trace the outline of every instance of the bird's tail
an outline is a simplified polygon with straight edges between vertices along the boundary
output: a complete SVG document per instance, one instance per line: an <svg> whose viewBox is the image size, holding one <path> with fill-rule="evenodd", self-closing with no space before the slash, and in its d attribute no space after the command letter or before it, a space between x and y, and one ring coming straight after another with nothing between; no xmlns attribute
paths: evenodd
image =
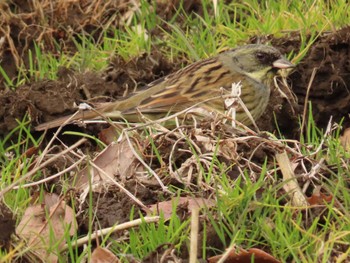
<svg viewBox="0 0 350 263"><path fill-rule="evenodd" d="M113 119L119 119L123 118L123 114L122 114L121 110L131 108L129 107L134 105L127 100L123 101L119 101L104 103L100 104L96 109L90 108L87 110L80 110L73 114L68 116L61 117L51 121L40 124L34 128L37 131L41 131L62 126L73 123L79 120L92 120L97 118L104 119L110 118Z"/></svg>
<svg viewBox="0 0 350 263"><path fill-rule="evenodd" d="M99 116L97 112L90 110L86 111L79 111L74 114L71 115L58 118L51 121L40 124L34 128L36 131L40 131L58 127L73 123L76 121L81 120L93 119Z"/></svg>

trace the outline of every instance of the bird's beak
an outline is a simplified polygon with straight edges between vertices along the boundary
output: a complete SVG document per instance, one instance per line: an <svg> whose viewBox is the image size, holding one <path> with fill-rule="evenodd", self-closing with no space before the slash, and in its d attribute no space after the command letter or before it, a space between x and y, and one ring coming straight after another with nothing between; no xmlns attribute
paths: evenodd
<svg viewBox="0 0 350 263"><path fill-rule="evenodd" d="M273 62L273 68L284 69L295 67L296 66L285 58L281 58Z"/></svg>

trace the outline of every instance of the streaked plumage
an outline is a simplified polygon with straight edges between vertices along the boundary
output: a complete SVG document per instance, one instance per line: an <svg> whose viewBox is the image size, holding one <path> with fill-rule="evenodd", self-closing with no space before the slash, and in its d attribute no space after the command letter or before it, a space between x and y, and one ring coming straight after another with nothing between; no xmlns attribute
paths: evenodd
<svg viewBox="0 0 350 263"><path fill-rule="evenodd" d="M222 112L226 111L223 96L231 94L231 84L241 82L242 88L241 98L255 120L259 118L264 111L268 103L273 78L279 69L294 67L294 65L282 56L278 50L272 47L263 45L247 45L221 53L214 57L198 61L162 79L152 82L143 90L133 94L124 100L106 103L95 110L112 119L119 119L123 118L131 122L139 121L140 113L152 119L157 119L172 113L184 110L197 103L202 102L199 107L211 112L215 111ZM35 130L43 130L59 126L69 118L63 117L37 126ZM100 117L96 111L85 111L76 115L72 121L82 119L86 120ZM248 126L251 122L242 108L237 107L237 119ZM216 99L208 100L208 99L217 97Z"/></svg>

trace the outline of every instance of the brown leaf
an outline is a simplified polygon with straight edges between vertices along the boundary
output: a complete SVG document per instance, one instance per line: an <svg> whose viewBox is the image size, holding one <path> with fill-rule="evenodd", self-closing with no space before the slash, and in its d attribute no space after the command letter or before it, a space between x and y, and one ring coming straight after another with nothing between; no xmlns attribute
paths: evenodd
<svg viewBox="0 0 350 263"><path fill-rule="evenodd" d="M323 204L328 203L332 202L333 198L333 196L331 195L325 195L324 193L320 192L320 189L316 189L313 194L309 197L306 198L309 204L312 205L325 205Z"/></svg>
<svg viewBox="0 0 350 263"><path fill-rule="evenodd" d="M37 147L31 147L27 149L23 154L23 156L27 157L25 158L30 158L34 155L38 153L38 149L40 148Z"/></svg>
<svg viewBox="0 0 350 263"><path fill-rule="evenodd" d="M73 235L76 231L77 222L76 222L73 209L67 205L64 201L60 201L57 195L51 194L44 194L44 204L31 205L27 208L19 224L16 229L17 234L28 241L28 246L32 247L36 254L46 262L57 262L57 255L51 253L48 249L50 245L54 244L60 240L59 248L63 246L65 243L63 238L64 236L65 229L69 228L70 235Z"/></svg>
<svg viewBox="0 0 350 263"><path fill-rule="evenodd" d="M345 148L343 149L350 150L350 128L347 128L344 132L342 136L339 137L341 145Z"/></svg>
<svg viewBox="0 0 350 263"><path fill-rule="evenodd" d="M248 250L240 249L240 253L236 253L236 248L231 248L233 249L229 252L229 256L225 259L224 263L251 263L253 257L255 263L280 263L280 261L274 258L274 257L267 253L262 250L256 248L252 248ZM222 255L218 255L210 258L208 260L209 263L215 263L219 261L221 259Z"/></svg>
<svg viewBox="0 0 350 263"><path fill-rule="evenodd" d="M101 172L94 167L88 166L81 171L78 175L76 185L77 189L84 189L89 187L89 177L93 175L93 179L92 184L95 184L99 182L104 183L110 182L109 177L114 178L115 175L119 175L119 177L125 180L130 177L134 175L138 167L139 162L133 153L127 141L125 140L119 142L114 142L107 146L98 156L94 158L93 163L105 172L103 173Z"/></svg>
<svg viewBox="0 0 350 263"><path fill-rule="evenodd" d="M118 132L115 127L111 126L107 128L100 131L100 133L98 135L99 139L106 144L111 144L113 142L117 141L117 138L118 140L120 134Z"/></svg>
<svg viewBox="0 0 350 263"><path fill-rule="evenodd" d="M91 256L91 263L117 263L121 262L119 260L112 252L105 248L99 247L97 247L93 252Z"/></svg>
<svg viewBox="0 0 350 263"><path fill-rule="evenodd" d="M186 205L189 211L195 208L211 207L215 205L215 201L211 199L198 198L188 197L177 197L167 201L165 201L149 206L150 210L152 214L156 214L163 213L165 219L169 219L171 217L173 209L174 209L174 205L178 207Z"/></svg>

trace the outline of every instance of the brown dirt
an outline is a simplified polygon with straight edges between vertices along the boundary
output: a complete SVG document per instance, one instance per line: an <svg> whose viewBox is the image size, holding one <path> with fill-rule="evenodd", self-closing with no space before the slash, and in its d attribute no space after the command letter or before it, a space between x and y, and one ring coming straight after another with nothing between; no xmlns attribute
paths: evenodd
<svg viewBox="0 0 350 263"><path fill-rule="evenodd" d="M45 80L30 84L31 85L25 85L14 91L10 90L6 90L0 91L0 102L3 106L0 113L1 119L0 127L1 133L5 133L17 126L16 119L22 119L26 113L29 113L33 121L39 121L43 119L48 119L67 114L73 111L75 102L87 100L92 97L99 97L103 96L109 98L112 96L118 97L118 86L111 82L106 82L98 73L88 72L84 74L76 74L67 70L61 70L59 74L60 76L57 81Z"/></svg>
<svg viewBox="0 0 350 263"><path fill-rule="evenodd" d="M140 211L135 204L131 199L118 189L112 187L105 190L103 194L95 193L93 195L93 205L95 213L95 217L94 221L98 222L100 228L105 228L109 227L113 225L117 222L122 223L126 222L130 220L130 213L133 206L135 207L134 214L135 218L139 218ZM153 190L140 184L134 179L129 179L125 186L125 187L146 205L154 204L157 200L158 194ZM88 232L89 226L89 219L84 217L88 214L83 214L78 220L81 226L80 230L84 233ZM84 205L83 210L87 210L89 206L88 201Z"/></svg>
<svg viewBox="0 0 350 263"><path fill-rule="evenodd" d="M325 127L332 115L334 121L339 122L344 117L344 126L349 127L349 118L348 113L350 109L350 91L349 87L350 81L350 26L333 33L328 33L319 38L309 51L306 57L298 65L296 72L290 76L293 90L296 94L299 100L299 105L304 105L308 86L311 80L312 71L316 69L316 74L311 85L309 99L312 103L313 107L313 114L314 118L320 127Z"/></svg>
<svg viewBox="0 0 350 263"><path fill-rule="evenodd" d="M111 66L102 74L94 72L87 72L83 74L73 72L66 69L61 69L58 74L58 80L45 80L22 86L14 91L12 90L0 90L0 104L4 106L0 110L0 135L5 134L14 128L18 125L16 119L22 120L27 112L31 118L33 123L37 123L51 120L61 116L67 115L76 111L74 105L82 102L95 103L93 102L109 101L120 98L124 95L136 88L136 85L143 85L167 74L171 71L172 65L166 61L160 53L156 52L148 56L144 55L131 61L124 61L119 57L115 57L111 62Z"/></svg>
<svg viewBox="0 0 350 263"><path fill-rule="evenodd" d="M263 130L273 131L275 128L273 117L270 113L271 111L275 112L280 129L285 136L292 137L297 134L300 127L295 114L302 115L305 104L306 96L308 87L311 81L309 93L307 100L312 102L312 107L313 117L318 127L325 129L332 115L334 121L338 123L344 118L343 127L350 127L350 119L348 113L350 109L350 91L348 86L350 82L350 27L346 27L335 32L324 33L318 38L315 41L305 56L290 75L288 81L292 90L295 94L298 102L289 104L286 99L282 98L279 93L275 90L272 94L269 105L263 117L258 121L259 127ZM282 53L288 54L293 51L298 54L301 41L299 33L294 32L282 38L274 38L271 36L260 39L263 42L268 42L280 49ZM311 79L312 73L316 69L316 74L313 80ZM257 41L255 37L251 42Z"/></svg>
<svg viewBox="0 0 350 263"><path fill-rule="evenodd" d="M3 201L0 201L0 247L7 246L7 242L9 241L12 234L14 234L15 230L16 219L12 212Z"/></svg>

